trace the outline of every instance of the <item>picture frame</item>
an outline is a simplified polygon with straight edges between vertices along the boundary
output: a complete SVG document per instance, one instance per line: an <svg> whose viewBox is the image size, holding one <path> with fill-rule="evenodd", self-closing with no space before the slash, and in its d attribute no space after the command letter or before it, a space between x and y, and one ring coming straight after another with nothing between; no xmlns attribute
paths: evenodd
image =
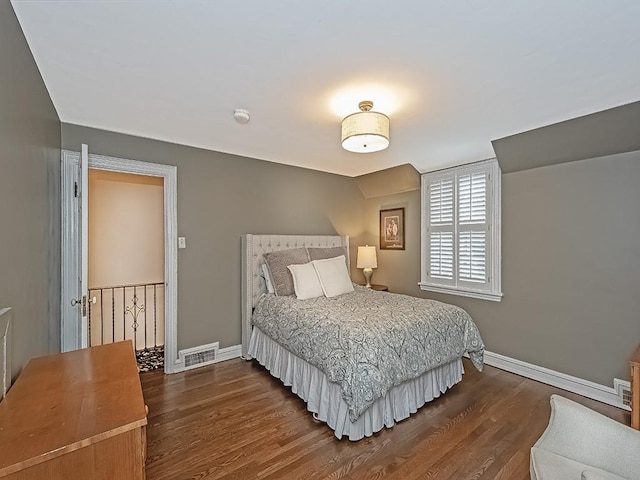
<svg viewBox="0 0 640 480"><path fill-rule="evenodd" d="M405 210L403 206L400 208L388 209L380 210L380 240L379 248L382 250L405 250Z"/></svg>

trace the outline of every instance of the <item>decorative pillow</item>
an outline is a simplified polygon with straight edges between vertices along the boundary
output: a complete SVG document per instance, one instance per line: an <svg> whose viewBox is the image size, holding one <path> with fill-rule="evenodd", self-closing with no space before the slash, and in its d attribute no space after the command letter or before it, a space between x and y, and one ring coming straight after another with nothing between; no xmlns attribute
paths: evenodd
<svg viewBox="0 0 640 480"><path fill-rule="evenodd" d="M293 278L294 288L296 297L300 300L310 299L325 295L324 294L321 284L313 264L310 262L302 265L290 265L287 267L291 273Z"/></svg>
<svg viewBox="0 0 640 480"><path fill-rule="evenodd" d="M310 262L306 248L298 248L287 250L277 251L264 254L264 259L267 266L272 284L276 295L281 296L294 295L294 290L293 280L291 274L287 268L287 266L295 264L304 264Z"/></svg>
<svg viewBox="0 0 640 480"><path fill-rule="evenodd" d="M331 259L317 260L311 261L316 271L323 291L326 297L331 298L346 293L352 292L354 289L347 269L344 255Z"/></svg>
<svg viewBox="0 0 640 480"><path fill-rule="evenodd" d="M268 293L273 294L274 292L273 284L266 264L263 263L261 266L262 272L262 277L264 278L266 287Z"/></svg>
<svg viewBox="0 0 640 480"><path fill-rule="evenodd" d="M346 262L348 255L347 248L344 246L340 246L338 247L334 247L312 248L307 247L308 254L311 261L315 260L328 259L334 258L344 254ZM347 269L349 269L349 265L347 265Z"/></svg>

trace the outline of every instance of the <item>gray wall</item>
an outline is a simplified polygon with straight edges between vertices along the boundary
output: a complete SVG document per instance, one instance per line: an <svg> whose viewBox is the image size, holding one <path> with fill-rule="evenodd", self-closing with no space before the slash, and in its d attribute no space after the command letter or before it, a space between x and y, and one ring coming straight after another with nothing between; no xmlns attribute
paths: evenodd
<svg viewBox="0 0 640 480"><path fill-rule="evenodd" d="M640 339L640 296L634 278L640 267L640 216L637 209L640 204L640 152L572 162L503 175L503 302L499 303L424 292L417 287L420 275L420 190L364 200L355 179L89 128L63 124L63 148L77 150L84 141L93 153L178 165L179 234L187 237L188 249L179 251L179 349L218 340L224 347L240 342L240 233L335 233L352 235L352 246L378 243L378 216L380 208L405 207L407 232L406 251L379 251L379 267L374 274L374 282L388 284L393 291L437 299L462 306L474 316L491 351L611 386L613 377L628 378L626 359ZM354 280L361 280L359 270L354 270Z"/></svg>
<svg viewBox="0 0 640 480"><path fill-rule="evenodd" d="M241 340L240 287L240 234L247 233L313 234L346 234L352 236L353 246L357 246L357 236L361 234L365 201L353 179L346 177L221 153L73 125L62 124L63 148L77 151L82 143L87 143L91 153L158 163L176 165L178 169L178 234L187 237L187 249L179 250L178 263L179 288L178 295L178 348L183 349L219 340L221 347L239 344Z"/></svg>
<svg viewBox="0 0 640 480"><path fill-rule="evenodd" d="M12 347L13 377L29 358L59 350L60 227L60 122L10 3L4 0L0 4L0 134L0 306L13 306Z"/></svg>
<svg viewBox="0 0 640 480"><path fill-rule="evenodd" d="M610 386L614 377L628 379L628 359L640 340L640 206L640 151L550 166L503 175L502 234L502 276L504 299L499 303L420 291L417 283L420 278L420 191L367 200L367 240L377 245L378 209L406 206L407 251L384 251L379 253L379 268L374 274L375 283L387 283L393 291L432 298L462 306L475 318L486 342L488 350Z"/></svg>

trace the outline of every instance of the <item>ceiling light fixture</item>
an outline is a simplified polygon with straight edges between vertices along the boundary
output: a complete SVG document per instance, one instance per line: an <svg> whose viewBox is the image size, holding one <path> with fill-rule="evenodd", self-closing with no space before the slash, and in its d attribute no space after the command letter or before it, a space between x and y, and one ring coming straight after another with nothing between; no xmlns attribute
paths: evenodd
<svg viewBox="0 0 640 480"><path fill-rule="evenodd" d="M380 151L386 149L389 144L389 118L384 114L372 111L373 105L373 101L361 101L358 105L361 111L347 116L342 120L342 147L346 150L357 153L370 153Z"/></svg>

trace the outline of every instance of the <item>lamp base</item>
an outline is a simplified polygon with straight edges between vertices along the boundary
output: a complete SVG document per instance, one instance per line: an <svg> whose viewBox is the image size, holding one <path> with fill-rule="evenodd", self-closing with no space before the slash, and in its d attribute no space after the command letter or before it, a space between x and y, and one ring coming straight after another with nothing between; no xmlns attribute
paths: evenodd
<svg viewBox="0 0 640 480"><path fill-rule="evenodd" d="M364 268L363 270L363 274L365 278L366 282L366 283L365 287L370 288L371 288L371 284L370 281L373 273L373 269L371 268Z"/></svg>

